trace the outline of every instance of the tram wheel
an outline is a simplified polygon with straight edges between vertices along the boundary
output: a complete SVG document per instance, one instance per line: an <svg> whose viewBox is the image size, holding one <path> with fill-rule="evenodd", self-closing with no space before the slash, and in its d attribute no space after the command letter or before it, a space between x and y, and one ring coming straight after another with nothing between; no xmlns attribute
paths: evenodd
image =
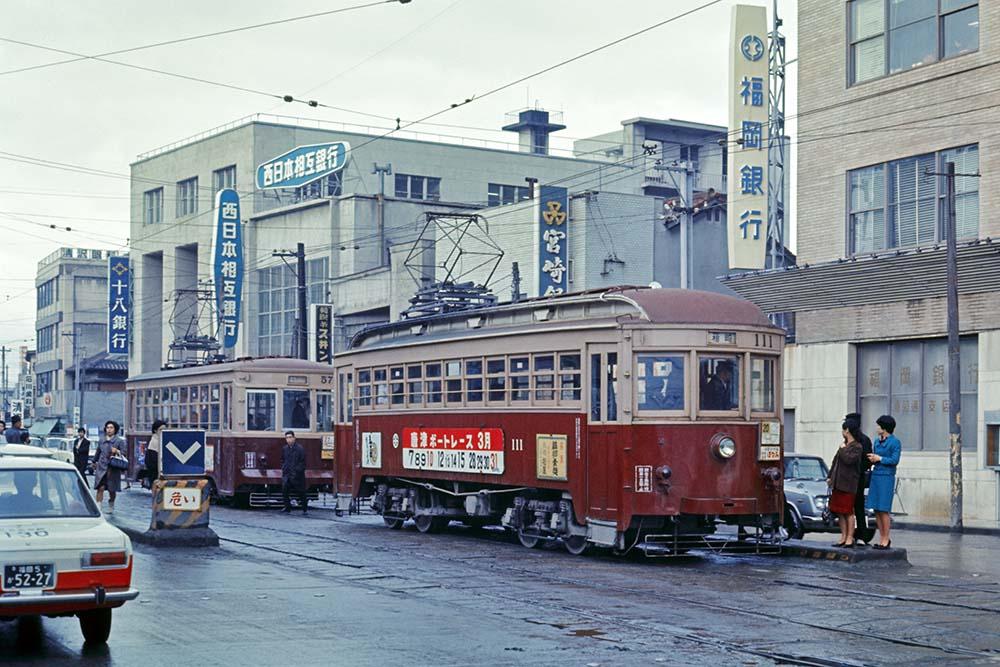
<svg viewBox="0 0 1000 667"><path fill-rule="evenodd" d="M589 544L586 535L572 535L563 538L563 543L566 549L570 554L577 555L582 555L588 550Z"/></svg>
<svg viewBox="0 0 1000 667"><path fill-rule="evenodd" d="M440 517L429 515L416 515L414 519L418 531L422 533L429 534L440 532L448 525L449 521L448 517Z"/></svg>
<svg viewBox="0 0 1000 667"><path fill-rule="evenodd" d="M531 549L536 548L541 544L541 539L537 536L526 533L522 530L518 528L517 535L518 540L523 547Z"/></svg>
<svg viewBox="0 0 1000 667"><path fill-rule="evenodd" d="M389 529L394 530L399 530L403 527L404 523L404 519L400 518L383 516L384 523Z"/></svg>

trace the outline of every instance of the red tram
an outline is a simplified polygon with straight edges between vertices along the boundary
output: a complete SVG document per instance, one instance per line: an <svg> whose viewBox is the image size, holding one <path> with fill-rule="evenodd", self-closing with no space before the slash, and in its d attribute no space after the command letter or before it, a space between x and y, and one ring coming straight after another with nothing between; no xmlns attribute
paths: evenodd
<svg viewBox="0 0 1000 667"><path fill-rule="evenodd" d="M515 532L526 548L554 539L576 554L592 545L624 551L636 546L648 553L669 554L707 543L721 522L753 530L759 545L776 539L783 505L780 376L784 335L751 303L706 292L628 287L565 295L382 325L365 330L335 359L338 387L336 457L338 508L347 509L357 498L368 498L390 528L397 529L412 518L421 532L434 532L453 519L471 524L500 524Z"/></svg>
<svg viewBox="0 0 1000 667"><path fill-rule="evenodd" d="M262 506L281 504L281 448L284 443L283 431L293 430L306 451L306 481L310 497L316 499L320 490L331 490L333 483L333 434L334 376L331 365L289 358L262 358L241 360L145 373L127 380L126 437L133 467L143 458L154 420L163 419L172 427L206 430L206 470L214 496L221 499L232 499L241 505Z"/></svg>

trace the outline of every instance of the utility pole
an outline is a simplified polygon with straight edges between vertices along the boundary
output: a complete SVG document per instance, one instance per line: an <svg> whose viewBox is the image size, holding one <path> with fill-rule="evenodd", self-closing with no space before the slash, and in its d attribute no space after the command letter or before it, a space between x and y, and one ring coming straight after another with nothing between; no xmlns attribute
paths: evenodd
<svg viewBox="0 0 1000 667"><path fill-rule="evenodd" d="M947 303L948 367L949 416L950 486L950 528L952 532L963 532L963 488L961 432L961 375L959 325L956 212L955 206L956 192L956 176L971 177L980 177L980 174L956 174L954 161L948 161L945 166L945 172L924 172L930 176L945 176L946 196L945 219L947 286Z"/></svg>
<svg viewBox="0 0 1000 667"><path fill-rule="evenodd" d="M383 166L373 162L372 174L378 174L379 178L379 193L377 197L377 233L379 248L379 267L387 265L387 250L385 246L385 221L384 210L385 206L384 202L385 192L385 175L392 175L392 167L390 162Z"/></svg>
<svg viewBox="0 0 1000 667"><path fill-rule="evenodd" d="M5 346L0 346L0 367L2 378L2 396L0 396L0 413L6 418L8 402L8 372L6 358L7 352L13 352L13 349Z"/></svg>
<svg viewBox="0 0 1000 667"><path fill-rule="evenodd" d="M695 169L692 161L683 161L666 165L658 164L654 165L654 170L670 172L672 178L675 173L682 175L684 182L678 189L681 193L682 201L682 206L673 208L672 212L681 214L679 248L680 260L680 289L691 289L693 285L691 253L694 211L693 206L693 192Z"/></svg>
<svg viewBox="0 0 1000 667"><path fill-rule="evenodd" d="M286 262L286 266L293 270L297 281L297 322L294 333L292 356L302 359L308 359L307 310L306 264L305 255L305 245L298 242L296 252L282 251L272 251L272 257L279 257L284 261L288 258L294 257L297 261L295 270Z"/></svg>
<svg viewBox="0 0 1000 667"><path fill-rule="evenodd" d="M77 339L78 335L75 325L71 333L62 333L61 335L71 339L72 343L72 361L74 372L74 407L79 408L80 404L80 372L78 356L78 350ZM82 409L80 409L80 421L82 421ZM70 415L73 416L73 411L70 409Z"/></svg>

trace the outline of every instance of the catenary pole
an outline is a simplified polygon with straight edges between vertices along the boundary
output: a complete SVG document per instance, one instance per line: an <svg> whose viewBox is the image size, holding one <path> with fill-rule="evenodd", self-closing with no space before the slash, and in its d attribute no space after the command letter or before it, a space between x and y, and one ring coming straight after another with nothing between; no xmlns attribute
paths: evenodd
<svg viewBox="0 0 1000 667"><path fill-rule="evenodd" d="M950 482L950 527L953 532L961 532L963 528L963 497L961 427L961 392L958 285L955 198L955 163L949 160L946 165L946 228L947 260L947 306L949 402Z"/></svg>

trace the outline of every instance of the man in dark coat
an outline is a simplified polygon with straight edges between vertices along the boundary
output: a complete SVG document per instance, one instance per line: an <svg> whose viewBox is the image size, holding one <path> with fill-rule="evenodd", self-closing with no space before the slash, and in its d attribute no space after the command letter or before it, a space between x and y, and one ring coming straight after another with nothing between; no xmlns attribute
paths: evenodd
<svg viewBox="0 0 1000 667"><path fill-rule="evenodd" d="M735 407L732 403L732 392L733 370L731 363L727 361L722 361L717 366L715 374L711 376L705 387L702 400L702 409L709 410L729 410Z"/></svg>
<svg viewBox="0 0 1000 667"><path fill-rule="evenodd" d="M868 459L868 454L872 453L872 443L869 436L861 431L858 440L862 447L863 452L860 463L860 478L855 498L854 511L856 521L855 526L854 539L868 543L873 539L876 529L867 527L865 505L865 491L869 486L872 463ZM845 421L854 423L860 431L861 423L861 415L857 413L850 413L845 416Z"/></svg>
<svg viewBox="0 0 1000 667"><path fill-rule="evenodd" d="M86 436L86 430L82 427L77 428L77 436L74 440L73 447L74 464L82 476L86 477L87 466L89 461L91 444L89 440Z"/></svg>
<svg viewBox="0 0 1000 667"><path fill-rule="evenodd" d="M304 448L297 442L293 431L286 431L285 436L286 443L282 449L282 492L284 508L282 512L287 513L291 512L291 501L290 497L293 491L297 493L299 500L299 505L304 516L307 512L307 494L305 474L306 468L306 461Z"/></svg>
<svg viewBox="0 0 1000 667"><path fill-rule="evenodd" d="M22 422L20 415L14 414L11 419L11 426L4 430L3 435L6 443L22 444L24 441L24 437L28 432L20 427Z"/></svg>

